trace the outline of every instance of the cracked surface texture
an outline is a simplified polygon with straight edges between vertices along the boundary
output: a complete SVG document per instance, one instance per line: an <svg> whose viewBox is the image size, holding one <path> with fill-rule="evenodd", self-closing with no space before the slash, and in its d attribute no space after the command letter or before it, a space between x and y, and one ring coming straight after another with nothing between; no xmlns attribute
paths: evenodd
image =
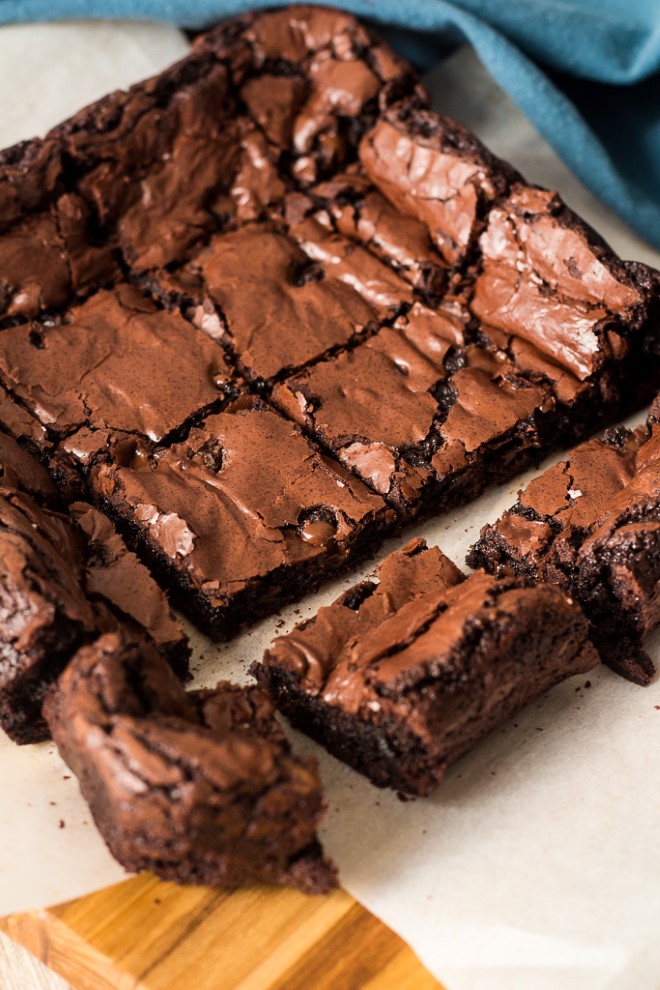
<svg viewBox="0 0 660 990"><path fill-rule="evenodd" d="M422 541L415 541L381 563L375 589L363 584L345 593L337 602L276 641L252 670L287 716L336 755L370 777L374 783L418 794L428 794L441 782L447 767L527 702L573 674L584 673L599 664L598 656L588 637L588 625L578 607L557 588L518 578L496 578L479 571L466 579L437 548L427 549ZM343 619L349 609L353 618Z"/></svg>
<svg viewBox="0 0 660 990"><path fill-rule="evenodd" d="M4 384L49 433L56 437L69 436L79 430L117 430L136 433L157 441L219 401L230 384L231 374L220 348L176 314L164 314L129 285L121 285L112 290L100 292L69 313L67 322L18 326L3 331L0 343L0 374Z"/></svg>
<svg viewBox="0 0 660 990"><path fill-rule="evenodd" d="M294 756L266 695L255 688L239 688L223 682L211 691L186 693L157 652L123 632L106 635L80 650L49 694L44 711L61 754L75 773L100 831L115 857L130 871L149 870L168 880L232 886L265 881L295 886L309 893L323 893L336 884L334 866L324 858L315 831L324 809L315 759Z"/></svg>
<svg viewBox="0 0 660 990"><path fill-rule="evenodd" d="M621 426L576 448L566 460L562 461L531 482L520 494L517 503L494 524L484 527L468 558L470 563L498 573L511 572L554 582L566 588L583 606L592 623L592 635L605 661L621 674L640 683L647 683L654 673L654 666L642 648L642 638L660 622L660 431L658 424L659 407L656 399L646 426L630 431Z"/></svg>
<svg viewBox="0 0 660 990"><path fill-rule="evenodd" d="M318 573L330 573L358 554L365 540L371 545L394 515L384 502L338 465L332 463L304 438L298 429L260 401L241 402L209 418L191 432L187 440L149 455L137 450L127 461L97 465L92 472L92 488L115 515L139 532L149 554L174 583L193 590L201 603L194 617L216 636L233 627L249 597L255 610L267 609L273 581L276 595L287 595L287 587L296 590L300 581L315 581L313 563L317 561ZM279 588L279 572L286 569L287 582Z"/></svg>
<svg viewBox="0 0 660 990"><path fill-rule="evenodd" d="M78 647L106 629L113 629L119 621L128 623L136 634L152 636L173 668L182 676L186 676L189 652L187 636L171 611L166 596L141 562L127 548L108 520L90 506L74 504L66 514L52 508L58 501L55 488L42 466L9 438L0 433L0 622L3 632L0 642L0 725L18 743L44 739L45 727L40 711L44 693Z"/></svg>

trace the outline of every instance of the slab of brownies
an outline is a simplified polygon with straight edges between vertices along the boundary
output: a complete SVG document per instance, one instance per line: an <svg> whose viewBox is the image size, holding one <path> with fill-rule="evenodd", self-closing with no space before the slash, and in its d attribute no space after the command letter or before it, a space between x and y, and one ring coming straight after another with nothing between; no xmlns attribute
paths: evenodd
<svg viewBox="0 0 660 990"><path fill-rule="evenodd" d="M49 728L77 774L104 836L120 861L175 879L233 883L261 878L323 891L335 880L315 838L322 807L316 769L291 754L262 692L222 685L209 697L186 693L169 669L185 677L188 645L164 593L203 631L221 640L367 557L402 526L476 497L488 484L508 479L553 447L578 442L653 395L660 385L660 275L644 265L622 261L553 193L534 187L457 123L433 113L412 69L351 16L329 9L302 5L236 18L197 38L189 56L159 76L95 103L46 135L0 153L0 541L0 723L19 743L43 738ZM463 576L440 552L414 541L382 566L379 587L363 584L274 647L255 671L285 712L379 784L427 794L461 752L532 697L565 677L594 667L598 608L625 630L626 657L605 658L643 681L651 670L637 646L658 608L650 591L630 621L630 600L651 583L646 557L658 554L651 516L628 518L612 515L581 536L580 595L549 572ZM592 627L567 595L566 588L587 607ZM624 461L636 443L617 433ZM152 820L160 831L150 845L143 831ZM220 835L210 842L205 828L217 819ZM261 754L256 761L233 759L244 750ZM195 825L187 802L202 802ZM195 784L181 797L181 778Z"/></svg>
<svg viewBox="0 0 660 990"><path fill-rule="evenodd" d="M189 57L156 78L101 100L40 139L9 150L0 157L0 423L47 463L65 498L90 498L112 517L193 622L220 639L369 554L401 524L475 497L489 482L505 480L550 447L583 437L652 390L658 374L658 275L645 266L621 261L555 195L530 185L457 124L432 112L413 71L352 17L325 8L300 7L239 17L198 38Z"/></svg>

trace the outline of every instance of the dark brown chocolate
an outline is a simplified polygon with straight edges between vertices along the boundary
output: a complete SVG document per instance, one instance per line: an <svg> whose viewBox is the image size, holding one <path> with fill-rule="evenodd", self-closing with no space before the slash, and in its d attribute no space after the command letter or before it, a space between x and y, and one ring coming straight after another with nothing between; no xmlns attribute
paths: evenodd
<svg viewBox="0 0 660 990"><path fill-rule="evenodd" d="M586 672L598 664L597 654L588 637L588 626L579 609L557 588L520 579L495 578L479 572L466 579L440 551L417 540L382 562L376 582L365 582L348 591L336 602L273 643L253 672L293 724L312 735L335 755L368 776L376 784L422 795L430 793L442 780L449 765L529 701L571 675Z"/></svg>
<svg viewBox="0 0 660 990"><path fill-rule="evenodd" d="M67 438L67 448L75 453L77 432L118 430L133 432L158 442L224 399L233 377L220 348L176 314L163 313L127 284L97 294L69 313L64 321L31 323L0 331L0 378L22 405L54 438Z"/></svg>
<svg viewBox="0 0 660 990"><path fill-rule="evenodd" d="M654 675L654 666L642 647L642 640L660 621L660 427L652 414L646 426L633 431L620 427L582 445L530 483L513 506L494 524L483 527L480 539L470 551L469 562L493 573L517 573L559 584L580 602L591 622L592 636L605 662L622 675L644 685Z"/></svg>
<svg viewBox="0 0 660 990"><path fill-rule="evenodd" d="M225 638L245 623L316 586L322 577L344 569L355 559L374 550L386 526L392 526L395 514L359 481L323 455L293 425L259 400L246 400L208 418L182 442L150 453L135 444L132 456L97 465L91 475L92 488L105 507L123 523L132 539L174 590L177 602L201 627L217 638Z"/></svg>
<svg viewBox="0 0 660 990"><path fill-rule="evenodd" d="M260 690L220 683L215 690L187 694L154 647L117 632L81 649L48 695L44 710L58 750L79 779L81 791L112 854L130 871L149 870L164 879L180 882L231 886L264 882L293 886L310 893L324 893L336 884L335 867L324 857L315 832L324 809L315 759L294 757L267 697Z"/></svg>

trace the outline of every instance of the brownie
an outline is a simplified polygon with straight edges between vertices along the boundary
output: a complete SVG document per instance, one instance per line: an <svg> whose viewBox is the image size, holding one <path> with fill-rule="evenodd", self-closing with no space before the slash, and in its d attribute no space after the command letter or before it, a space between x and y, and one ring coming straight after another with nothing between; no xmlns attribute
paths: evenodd
<svg viewBox="0 0 660 990"><path fill-rule="evenodd" d="M646 685L656 670L642 647L642 640L660 621L660 404L656 398L646 425L632 431L620 426L574 449L571 454L530 482L511 509L505 512L495 524L485 526L467 558L470 564L496 574L511 573L558 584L580 602L591 623L591 633L605 663L630 680Z"/></svg>
<svg viewBox="0 0 660 990"><path fill-rule="evenodd" d="M409 287L391 270L362 247L324 229L311 220L297 225L250 224L216 237L179 272L153 271L143 284L167 307L177 306L198 327L222 344L244 378L261 388L326 355L370 335L382 320L395 315L412 299Z"/></svg>
<svg viewBox="0 0 660 990"><path fill-rule="evenodd" d="M446 300L441 308L432 310L417 302L405 315L363 344L304 370L274 387L273 402L305 429L377 492L387 498L404 518L437 513L458 502L475 497L489 481L502 481L538 455L541 442L537 421L553 398L549 386L529 379L504 353L495 353L469 342L466 326L470 316L459 302Z"/></svg>
<svg viewBox="0 0 660 990"><path fill-rule="evenodd" d="M157 76L92 104L39 139L0 154L0 426L47 465L65 503L92 498L110 515L191 617L214 636L225 637L251 619L291 600L374 549L384 532L476 496L488 483L503 481L551 447L576 441L658 388L658 277L648 267L622 262L553 194L532 187L459 125L428 110L428 99L409 67L348 13L298 4L288 9L245 14L198 37L189 56Z"/></svg>
<svg viewBox="0 0 660 990"><path fill-rule="evenodd" d="M48 455L49 438L76 459L85 460L95 448L94 434L98 432L98 446L104 447L107 431L125 431L160 441L177 432L212 408L220 408L229 392L236 394L231 372L220 348L176 313L164 313L129 284L121 284L110 290L102 290L56 320L32 321L0 332L0 380L23 410L42 426L48 438L40 444Z"/></svg>
<svg viewBox="0 0 660 990"><path fill-rule="evenodd" d="M599 662L580 609L559 588L521 578L497 578L478 571L467 578L439 551L416 539L381 563L376 582L363 582L285 636L278 638L251 670L290 721L378 785L426 796L442 781L448 766L525 704L569 676L591 670Z"/></svg>
<svg viewBox="0 0 660 990"><path fill-rule="evenodd" d="M130 871L149 870L164 879L178 882L233 886L258 883L286 884L310 893L324 893L336 884L335 866L324 857L315 832L325 808L315 759L294 756L266 695L256 687L242 688L223 682L213 690L187 694L156 649L124 632L107 634L80 650L50 692L44 705L49 727L61 755L76 775L97 826L115 858Z"/></svg>
<svg viewBox="0 0 660 990"><path fill-rule="evenodd" d="M0 726L19 743L44 739L45 727L40 710L45 690L59 674L77 648L105 630L115 628L119 622L130 624L135 634L152 638L180 677L187 677L189 649L184 629L171 612L166 597L143 564L127 549L109 521L90 505L74 504L67 514L56 510L60 496L44 468L11 438L0 433Z"/></svg>
<svg viewBox="0 0 660 990"><path fill-rule="evenodd" d="M176 674L182 679L187 678L190 647L182 623L173 613L166 596L144 564L129 550L109 519L93 506L78 501L69 507L68 512L84 535L86 543L84 582L85 592L92 601L106 603L122 623L147 633Z"/></svg>
<svg viewBox="0 0 660 990"><path fill-rule="evenodd" d="M655 328L658 300L657 274L641 264L621 262L609 249L561 200L556 193L516 184L508 197L489 213L487 226L480 238L480 263L471 298L471 308L496 345L510 349L521 367L551 381L561 401L573 403L592 381L597 385L602 402L615 401L622 385L636 389L635 400L641 402L639 377L632 375L631 358L638 362L632 367L642 374L645 369L639 362L645 348L650 352L657 335ZM656 361L652 366L654 375L659 374Z"/></svg>
<svg viewBox="0 0 660 990"><path fill-rule="evenodd" d="M322 578L346 569L352 562L374 551L386 527L393 527L395 514L357 479L326 457L302 435L298 428L260 400L246 398L205 419L183 442L151 450L137 444L107 462L96 464L91 473L91 485L102 506L120 522L132 541L172 590L173 599L198 626L215 638L226 638L245 624L316 587Z"/></svg>
<svg viewBox="0 0 660 990"><path fill-rule="evenodd" d="M424 300L432 303L440 301L448 285L451 267L432 241L428 226L416 216L401 212L356 166L333 176L309 190L309 198L315 218L318 222L361 244L381 260L388 264L403 278L410 282Z"/></svg>
<svg viewBox="0 0 660 990"><path fill-rule="evenodd" d="M373 184L400 213L416 218L426 226L431 243L448 265L455 267L469 259L489 208L508 191L509 186L519 178L518 173L509 165L491 154L475 136L452 120L420 107L417 101L404 99L383 113L362 139L359 149L359 161L363 171Z"/></svg>
<svg viewBox="0 0 660 990"><path fill-rule="evenodd" d="M317 180L340 165L355 159L360 138L381 111L404 94L415 93L417 103L426 101L411 69L350 15L302 5L293 10L252 13L225 23L195 40L192 53L156 77L104 97L53 129L45 138L25 142L0 154L0 324L69 308L78 298L121 280L123 263L137 272L182 261L201 242L217 231L279 212L285 190Z"/></svg>

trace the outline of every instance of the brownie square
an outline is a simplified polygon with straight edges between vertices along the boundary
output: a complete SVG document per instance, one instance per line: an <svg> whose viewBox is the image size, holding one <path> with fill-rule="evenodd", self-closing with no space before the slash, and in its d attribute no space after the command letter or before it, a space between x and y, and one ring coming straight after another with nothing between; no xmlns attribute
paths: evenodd
<svg viewBox="0 0 660 990"><path fill-rule="evenodd" d="M281 225L250 224L216 237L179 272L152 272L143 284L166 306L178 306L194 324L224 345L243 376L260 389L325 356L369 336L382 321L394 316L412 302L411 288L394 272L359 245L323 228L312 218L298 217L285 228ZM290 211L295 211L295 199L287 204Z"/></svg>
<svg viewBox="0 0 660 990"><path fill-rule="evenodd" d="M502 346L513 346L530 371L540 359L555 365L555 374L539 363L538 372L554 379L568 396L575 396L587 381L597 380L604 400L611 399L621 369L627 369L631 350L640 353L648 335L653 339L654 308L657 304L657 276L645 266L620 261L598 237L564 205L556 193L516 184L509 197L490 212L487 225L480 239L480 267L474 285L470 309ZM537 352L534 360L530 347Z"/></svg>
<svg viewBox="0 0 660 990"><path fill-rule="evenodd" d="M322 578L344 569L359 557L371 553L379 543L384 529L394 523L394 512L357 479L322 454L289 422L260 400L245 398L196 426L182 443L151 451L135 443L131 452L123 448L114 459L96 465L91 472L91 486L104 508L120 522L136 546L171 589L175 600L198 626L216 638L227 638L243 625L316 587Z"/></svg>
<svg viewBox="0 0 660 990"><path fill-rule="evenodd" d="M599 662L580 609L557 588L518 578L496 578L479 571L466 579L436 548L427 549L422 541L415 541L382 562L377 582L364 582L272 644L252 671L290 721L377 784L420 795L429 794L442 780L448 767L479 740L525 704L569 676L593 669Z"/></svg>
<svg viewBox="0 0 660 990"><path fill-rule="evenodd" d="M656 399L646 426L631 431L620 426L582 445L534 480L519 495L517 503L494 524L485 526L467 558L472 566L482 566L492 573L515 573L559 584L580 602L591 623L591 634L605 662L624 677L646 685L656 670L642 646L643 639L660 621L660 407Z"/></svg>
<svg viewBox="0 0 660 990"><path fill-rule="evenodd" d="M79 780L81 791L112 854L130 871L149 870L161 878L178 882L233 886L261 882L294 886L308 893L324 893L336 884L335 866L324 857L315 832L325 809L315 759L294 756L267 697L256 688L242 688L221 682L213 691L186 693L155 648L122 632L106 635L80 650L47 697L45 713L58 749Z"/></svg>
<svg viewBox="0 0 660 990"><path fill-rule="evenodd" d="M109 290L102 291L69 312L64 320L34 322L6 329L0 335L0 377L4 385L21 404L24 410L40 423L54 440L65 440L68 451L76 452L76 436L105 431L127 431L160 442L215 406L220 407L233 378L220 348L176 314L163 313L126 283Z"/></svg>
<svg viewBox="0 0 660 990"><path fill-rule="evenodd" d="M436 311L416 303L408 313L361 345L307 369L275 386L272 400L376 491L388 499L404 517L439 512L456 502L475 497L488 481L501 481L538 454L540 443L537 418L551 399L550 387L526 377L504 353L494 353L469 342L469 314L458 301L447 301Z"/></svg>
<svg viewBox="0 0 660 990"><path fill-rule="evenodd" d="M362 139L359 149L359 161L362 169L373 184L402 214L414 217L426 226L432 244L449 266L456 267L468 261L489 209L520 176L513 168L490 153L475 136L455 122L421 107L417 101L404 99L383 113Z"/></svg>
<svg viewBox="0 0 660 990"><path fill-rule="evenodd" d="M358 168L336 175L310 189L310 210L319 222L368 248L371 252L391 266L403 278L410 282L425 301L432 303L440 302L448 286L450 267L433 243L427 225L415 216L399 211Z"/></svg>

